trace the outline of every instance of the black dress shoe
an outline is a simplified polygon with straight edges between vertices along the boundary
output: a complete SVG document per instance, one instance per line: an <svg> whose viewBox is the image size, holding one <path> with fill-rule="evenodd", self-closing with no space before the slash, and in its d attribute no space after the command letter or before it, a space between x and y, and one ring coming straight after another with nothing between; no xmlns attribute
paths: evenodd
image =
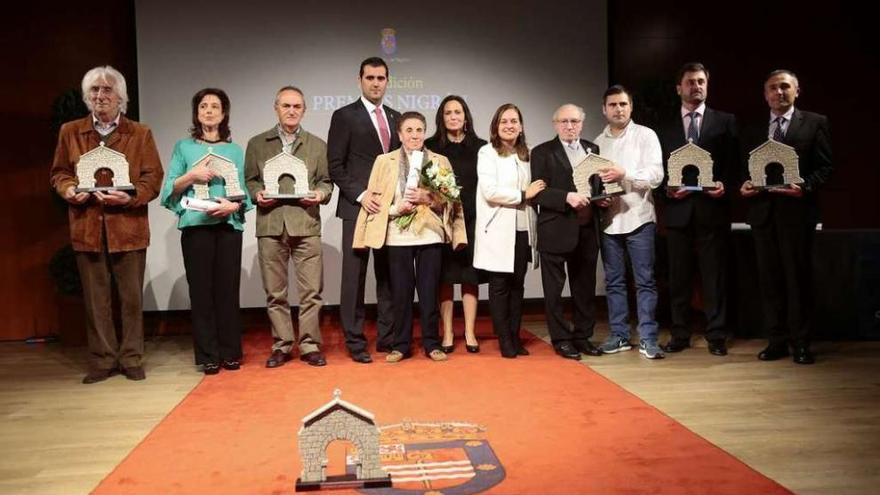
<svg viewBox="0 0 880 495"><path fill-rule="evenodd" d="M371 357L368 352L364 351L358 351L360 352L355 352L351 354L351 359L356 362L364 364L372 363L373 361Z"/></svg>
<svg viewBox="0 0 880 495"><path fill-rule="evenodd" d="M679 339L673 338L664 345L660 347L663 351L671 353L675 353L683 351L685 349L690 347L690 342L686 339Z"/></svg>
<svg viewBox="0 0 880 495"><path fill-rule="evenodd" d="M586 341L575 341L573 344L576 349L582 354L590 356L601 356L603 352L599 349L589 341Z"/></svg>
<svg viewBox="0 0 880 495"><path fill-rule="evenodd" d="M241 369L241 363L237 360L223 360L220 365L223 369L231 371L235 371Z"/></svg>
<svg viewBox="0 0 880 495"><path fill-rule="evenodd" d="M720 356L727 356L728 352L725 340L720 339L707 340L708 348L708 352L713 355Z"/></svg>
<svg viewBox="0 0 880 495"><path fill-rule="evenodd" d="M479 344L473 345L465 344L466 351L469 353L478 353L480 352L480 348Z"/></svg>
<svg viewBox="0 0 880 495"><path fill-rule="evenodd" d="M506 336L499 336L499 346L502 357L507 358L516 358L518 354L516 346L510 338Z"/></svg>
<svg viewBox="0 0 880 495"><path fill-rule="evenodd" d="M118 371L114 368L109 369L98 369L90 370L87 374L82 381L83 384L91 384L103 381L114 375Z"/></svg>
<svg viewBox="0 0 880 495"><path fill-rule="evenodd" d="M441 345L440 348L444 353L449 354L454 352L455 348L454 344L450 345Z"/></svg>
<svg viewBox="0 0 880 495"><path fill-rule="evenodd" d="M564 358L569 359L580 360L580 353L570 342L565 342L555 346L555 352Z"/></svg>
<svg viewBox="0 0 880 495"><path fill-rule="evenodd" d="M305 362L311 366L326 366L326 359L320 351L313 351L308 353L300 355L300 360Z"/></svg>
<svg viewBox="0 0 880 495"><path fill-rule="evenodd" d="M203 373L206 375L214 375L218 374L220 370L220 366L218 364L214 363L208 363L203 365Z"/></svg>
<svg viewBox="0 0 880 495"><path fill-rule="evenodd" d="M282 366L288 361L292 359L290 353L285 353L279 349L273 351L266 363L266 368L274 368Z"/></svg>
<svg viewBox="0 0 880 495"><path fill-rule="evenodd" d="M771 361L780 359L789 356L789 352L787 346L783 344L784 345L769 345L763 350L758 354L758 359L764 361Z"/></svg>
<svg viewBox="0 0 880 495"><path fill-rule="evenodd" d="M122 371L126 378L130 380L136 381L145 380L145 372L142 366L132 366L134 367L123 368Z"/></svg>
<svg viewBox="0 0 880 495"><path fill-rule="evenodd" d="M815 358L813 354L808 347L804 346L798 346L793 348L792 356L793 358L793 362L797 364L815 364Z"/></svg>
<svg viewBox="0 0 880 495"><path fill-rule="evenodd" d="M516 350L517 355L520 356L526 356L530 355L530 353L523 345L521 341L518 341L514 343Z"/></svg>

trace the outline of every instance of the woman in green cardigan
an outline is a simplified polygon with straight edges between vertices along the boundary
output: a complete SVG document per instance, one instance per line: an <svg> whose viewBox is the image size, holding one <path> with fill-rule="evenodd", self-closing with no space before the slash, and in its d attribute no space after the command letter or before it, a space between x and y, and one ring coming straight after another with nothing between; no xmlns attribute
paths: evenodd
<svg viewBox="0 0 880 495"><path fill-rule="evenodd" d="M228 370L239 370L242 356L241 336L242 328L239 307L239 294L244 213L253 207L246 193L237 194L244 182L243 165L245 157L240 146L231 142L229 124L230 101L224 90L207 88L196 93L192 100L192 121L191 136L176 142L161 196L161 204L179 216L178 227L181 231L181 242L190 298L195 360L206 375L218 374L221 366ZM211 199L205 202L195 201L197 190L206 186Z"/></svg>

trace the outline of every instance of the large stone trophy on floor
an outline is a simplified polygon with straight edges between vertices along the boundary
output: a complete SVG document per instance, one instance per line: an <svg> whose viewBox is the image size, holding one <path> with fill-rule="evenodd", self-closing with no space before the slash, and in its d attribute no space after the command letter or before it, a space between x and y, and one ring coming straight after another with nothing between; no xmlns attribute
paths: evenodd
<svg viewBox="0 0 880 495"><path fill-rule="evenodd" d="M263 171L264 192L263 197L267 199L290 199L311 198L315 196L309 189L308 170L304 162L297 157L286 152L281 152L266 161ZM292 177L294 184L294 192L282 194L280 190L280 178L286 175Z"/></svg>
<svg viewBox="0 0 880 495"><path fill-rule="evenodd" d="M106 147L102 140L97 147L81 155L75 167L78 183L75 192L134 191L136 187L130 182L129 165L124 154ZM98 186L95 175L102 169L109 170L112 174L112 186Z"/></svg>
<svg viewBox="0 0 880 495"><path fill-rule="evenodd" d="M713 179L713 161L710 153L689 140L687 144L671 152L667 162L667 188L675 190L699 191L716 189L717 187Z"/></svg>
<svg viewBox="0 0 880 495"><path fill-rule="evenodd" d="M755 189L763 189L786 188L793 184L801 184L805 181L799 176L799 158L794 148L774 140L770 139L750 152L748 167L752 185Z"/></svg>
<svg viewBox="0 0 880 495"><path fill-rule="evenodd" d="M389 488L392 484L390 475L382 469L379 452L380 433L372 413L341 399L341 391L337 388L333 394L333 399L304 417L298 435L299 450L302 462L302 473L296 484L295 491L312 491L328 489L353 488ZM356 470L355 474L332 476L326 474L327 463L326 448L334 440L348 440L357 448Z"/></svg>
<svg viewBox="0 0 880 495"><path fill-rule="evenodd" d="M588 152L586 158L573 168L573 181L578 193L586 195L590 201L595 201L623 194L625 192L618 182L603 183L598 173L613 166L612 161L595 154Z"/></svg>

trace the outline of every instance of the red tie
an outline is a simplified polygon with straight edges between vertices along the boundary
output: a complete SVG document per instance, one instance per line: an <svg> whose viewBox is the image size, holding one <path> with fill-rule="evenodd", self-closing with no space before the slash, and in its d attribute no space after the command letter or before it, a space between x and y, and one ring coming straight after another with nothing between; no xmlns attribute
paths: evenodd
<svg viewBox="0 0 880 495"><path fill-rule="evenodd" d="M390 146L390 135L389 131L388 126L381 108L377 106L375 109L375 113L377 118L379 133L384 153L388 153Z"/></svg>

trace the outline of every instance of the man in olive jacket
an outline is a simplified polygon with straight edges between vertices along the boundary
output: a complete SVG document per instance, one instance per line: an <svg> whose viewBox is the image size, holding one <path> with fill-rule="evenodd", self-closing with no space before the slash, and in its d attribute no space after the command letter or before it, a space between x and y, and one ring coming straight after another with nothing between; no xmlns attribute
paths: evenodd
<svg viewBox="0 0 880 495"><path fill-rule="evenodd" d="M318 205L329 203L333 188L327 166L326 143L303 129L301 123L306 110L304 95L300 89L287 85L277 92L274 105L279 123L271 129L250 139L247 146L245 161L245 178L247 187L257 208L256 235L258 239L258 255L274 342L271 354L265 365L270 368L280 367L290 359L295 340L300 350L300 359L313 366L323 366L327 363L319 347L322 341L319 325L319 316L322 305L323 276L320 214ZM308 171L309 197L290 200L269 199L264 197L264 169L266 161L283 152L291 154L304 162ZM299 298L299 337L295 338L288 299L288 268L291 257L295 266ZM281 180L281 192L285 192L287 177L283 176Z"/></svg>

